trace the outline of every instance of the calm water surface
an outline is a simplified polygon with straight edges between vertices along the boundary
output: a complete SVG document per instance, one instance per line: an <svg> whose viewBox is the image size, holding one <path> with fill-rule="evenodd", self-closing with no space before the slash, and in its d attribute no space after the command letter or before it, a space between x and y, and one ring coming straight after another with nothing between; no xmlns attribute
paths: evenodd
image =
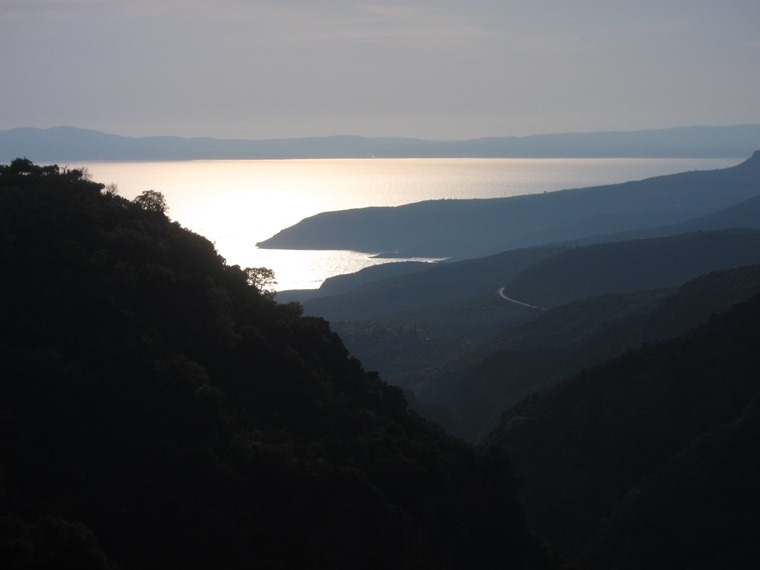
<svg viewBox="0 0 760 570"><path fill-rule="evenodd" d="M117 184L120 195L130 199L149 189L161 191L167 199L170 217L184 226L209 238L229 263L249 267L265 266L275 270L279 290L316 288L329 276L352 272L374 264L387 262L364 253L337 251L259 250L255 244L309 216L325 211L374 206L393 206L430 199L483 198L504 197L635 180L684 171L723 168L740 163L737 159L315 159L311 160L232 160L161 162L99 162L70 164L72 168L86 168L97 182Z"/></svg>

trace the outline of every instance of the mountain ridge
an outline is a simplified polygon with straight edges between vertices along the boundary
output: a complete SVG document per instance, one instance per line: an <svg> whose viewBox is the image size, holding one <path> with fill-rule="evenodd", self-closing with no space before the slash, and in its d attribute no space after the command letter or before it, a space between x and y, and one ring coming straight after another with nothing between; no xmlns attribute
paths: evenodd
<svg viewBox="0 0 760 570"><path fill-rule="evenodd" d="M262 249L345 249L372 253L395 252L399 258L417 256L461 259L481 257L509 250L629 231L638 231L676 224L707 215L760 194L760 153L754 151L749 158L737 165L724 169L684 172L616 184L566 189L548 193L489 199L433 200L392 207L374 207L325 212L304 219L256 245Z"/></svg>
<svg viewBox="0 0 760 570"><path fill-rule="evenodd" d="M54 127L46 129L23 127L0 131L0 161L9 161L19 156L25 156L35 161L70 161L97 160L116 161L149 160L332 158L455 158L588 158L651 157L674 158L741 158L760 146L760 124L713 126L703 125L634 131L607 131L543 134L524 136L487 137L461 140L432 140L401 137L366 137L351 135L273 139L255 139L163 136L131 137L69 126Z"/></svg>

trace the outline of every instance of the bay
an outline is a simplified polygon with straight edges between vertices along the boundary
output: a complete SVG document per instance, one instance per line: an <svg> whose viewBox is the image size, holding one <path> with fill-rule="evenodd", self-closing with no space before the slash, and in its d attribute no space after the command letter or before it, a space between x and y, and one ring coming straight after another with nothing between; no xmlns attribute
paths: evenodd
<svg viewBox="0 0 760 570"><path fill-rule="evenodd" d="M318 288L325 278L393 260L373 258L368 252L257 249L256 244L307 217L321 212L375 206L395 206L419 201L440 199L497 198L622 182L685 171L724 168L740 163L739 159L370 159L229 160L158 162L94 162L71 164L69 168L86 168L94 181L116 184L120 195L130 200L145 190L157 190L165 196L169 207L168 215L183 226L210 239L227 262L245 267L268 267L275 272L278 290Z"/></svg>

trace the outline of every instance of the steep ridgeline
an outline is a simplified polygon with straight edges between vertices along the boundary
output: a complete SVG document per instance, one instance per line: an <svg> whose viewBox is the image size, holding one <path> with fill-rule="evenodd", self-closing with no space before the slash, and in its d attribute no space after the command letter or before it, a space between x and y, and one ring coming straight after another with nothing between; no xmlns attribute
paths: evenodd
<svg viewBox="0 0 760 570"><path fill-rule="evenodd" d="M760 337L760 296L755 296L677 338L648 345L581 373L554 387L530 397L511 409L487 441L509 451L523 480L523 498L530 525L563 551L594 560L592 568L701 568L756 567L758 560L755 538L760 530L754 509L758 505L756 487L758 424L754 407L736 427L742 433L712 432L738 419L760 391L760 353L757 348ZM750 551L755 563L730 564ZM588 550L593 536L602 530L605 518L611 522ZM687 448L698 437L703 441Z"/></svg>
<svg viewBox="0 0 760 570"><path fill-rule="evenodd" d="M396 252L400 256L467 258L480 257L508 250L619 232L648 229L679 223L711 213L760 195L760 152L756 152L750 159L734 167L720 170L688 172L613 185L559 191L536 195L484 200L444 200L421 202L397 207L367 208L323 213L310 217L262 242L258 247L292 249L347 249L376 253Z"/></svg>
<svg viewBox="0 0 760 570"><path fill-rule="evenodd" d="M546 558L526 530L511 467L504 453L471 448L407 411L401 392L364 371L322 319L302 317L299 305L279 305L253 285L257 274L226 265L209 241L168 220L161 194L148 191L132 202L109 193L78 171L39 165L20 159L0 168L0 260L5 276L0 285L0 360L3 364L0 386L0 567L11 568L235 569L240 568L545 568Z"/></svg>

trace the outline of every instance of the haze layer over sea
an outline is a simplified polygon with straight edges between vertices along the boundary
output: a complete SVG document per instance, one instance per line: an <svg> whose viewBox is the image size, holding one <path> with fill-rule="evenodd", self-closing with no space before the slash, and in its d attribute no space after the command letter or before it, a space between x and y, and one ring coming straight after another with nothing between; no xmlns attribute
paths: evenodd
<svg viewBox="0 0 760 570"><path fill-rule="evenodd" d="M685 171L724 168L738 164L742 159L448 159L321 159L299 160L228 160L161 162L94 162L71 164L70 168L86 168L96 182L116 184L120 195L130 200L145 190L157 190L166 197L171 219L211 240L228 263L248 267L267 267L274 270L280 290L318 288L327 277L353 272L369 266L394 260L373 258L371 253L340 251L259 250L255 244L307 217L321 212L375 206L390 206L435 199L497 198L616 183Z"/></svg>

